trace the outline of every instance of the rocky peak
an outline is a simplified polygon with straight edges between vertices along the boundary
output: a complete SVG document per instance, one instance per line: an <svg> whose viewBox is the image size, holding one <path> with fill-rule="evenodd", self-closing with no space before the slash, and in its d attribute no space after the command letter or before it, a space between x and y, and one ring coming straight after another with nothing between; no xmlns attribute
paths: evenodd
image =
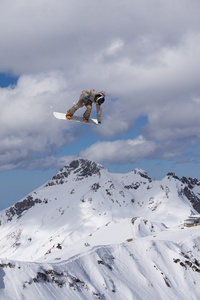
<svg viewBox="0 0 200 300"><path fill-rule="evenodd" d="M182 192L187 198L191 203L194 209L199 213L200 213L200 199L194 192L193 193L189 187L185 186L183 190L182 188Z"/></svg>
<svg viewBox="0 0 200 300"><path fill-rule="evenodd" d="M103 169L104 169L103 166L92 161L80 158L75 160L74 160L70 163L69 167L73 169L73 172L77 174L80 177L86 177L91 176L96 174L100 176L100 170Z"/></svg>
<svg viewBox="0 0 200 300"><path fill-rule="evenodd" d="M178 176L175 176L177 175L173 172L169 172L168 175L167 173L168 179L174 178L175 179L180 180Z"/></svg>
<svg viewBox="0 0 200 300"><path fill-rule="evenodd" d="M189 177L188 178L186 177L182 177L181 180L181 182L187 185L189 187L187 188L193 189L195 185L200 186L200 181L198 179Z"/></svg>
<svg viewBox="0 0 200 300"><path fill-rule="evenodd" d="M150 183L152 180L147 174L146 171L145 171L141 169L137 168L133 170L134 174L137 174L141 176L141 177L149 180Z"/></svg>
<svg viewBox="0 0 200 300"><path fill-rule="evenodd" d="M89 160L81 158L79 158L74 160L68 165L70 166L66 166L63 168L57 173L47 182L46 186L56 185L59 184L63 184L69 176L69 175L73 174L76 175L76 180L81 180L87 177L95 175L101 176L101 170L104 169L101 165Z"/></svg>
<svg viewBox="0 0 200 300"><path fill-rule="evenodd" d="M196 195L200 195L198 193L196 194L192 191L195 186L200 186L200 182L198 179L183 177L181 179L172 172L171 172L167 174L169 180L173 179L178 180L183 184L183 188L182 186L181 190L180 194L184 195L190 202L195 210L199 213L200 213L200 198Z"/></svg>

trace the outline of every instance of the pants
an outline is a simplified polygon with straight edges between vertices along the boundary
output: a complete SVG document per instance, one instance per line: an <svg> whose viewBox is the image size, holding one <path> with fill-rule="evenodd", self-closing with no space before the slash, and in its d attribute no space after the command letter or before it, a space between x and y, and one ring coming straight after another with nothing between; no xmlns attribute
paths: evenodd
<svg viewBox="0 0 200 300"><path fill-rule="evenodd" d="M70 108L67 112L68 113L69 113L72 117L76 111L80 108L84 106L86 107L86 111L84 112L83 117L84 119L88 120L90 116L92 108L92 102L91 100L87 100L80 98L78 102L74 106Z"/></svg>

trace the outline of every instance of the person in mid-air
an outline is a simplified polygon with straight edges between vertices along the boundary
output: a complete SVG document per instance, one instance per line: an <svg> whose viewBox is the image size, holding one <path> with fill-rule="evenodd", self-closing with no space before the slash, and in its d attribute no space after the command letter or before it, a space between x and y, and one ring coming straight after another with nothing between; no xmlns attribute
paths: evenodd
<svg viewBox="0 0 200 300"><path fill-rule="evenodd" d="M78 109L84 106L86 107L86 110L83 115L83 121L88 124L88 120L89 120L92 108L92 103L95 103L96 105L97 115L97 119L98 123L101 123L101 114L102 110L101 105L105 100L105 91L102 91L98 92L93 89L89 89L82 91L78 102L72 107L67 111L66 117L67 119L71 119L71 118Z"/></svg>

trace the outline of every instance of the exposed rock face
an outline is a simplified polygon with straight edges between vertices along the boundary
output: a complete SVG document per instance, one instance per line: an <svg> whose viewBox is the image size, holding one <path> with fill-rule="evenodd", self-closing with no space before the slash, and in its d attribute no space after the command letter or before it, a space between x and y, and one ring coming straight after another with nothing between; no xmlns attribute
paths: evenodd
<svg viewBox="0 0 200 300"><path fill-rule="evenodd" d="M189 177L183 177L180 179L176 174L171 172L167 174L168 178L173 178L177 180L178 180L184 184L184 186L181 192L191 203L194 209L199 213L200 213L200 197L199 197L192 191L195 187L196 186L200 186L200 182L198 179Z"/></svg>
<svg viewBox="0 0 200 300"><path fill-rule="evenodd" d="M195 185L200 186L200 181L198 179L189 177L188 178L186 177L182 177L181 180L184 184L187 184L188 188L193 189Z"/></svg>
<svg viewBox="0 0 200 300"><path fill-rule="evenodd" d="M15 205L11 207L7 210L6 211L6 216L9 218L6 220L11 221L14 216L17 215L18 218L20 218L23 212L26 211L35 205L35 204L43 202L39 199L35 199L31 196L27 196L24 200L21 201L16 203Z"/></svg>
<svg viewBox="0 0 200 300"><path fill-rule="evenodd" d="M175 179L180 180L178 176L176 176L176 174L172 172L169 172L167 175L169 179L170 177Z"/></svg>
<svg viewBox="0 0 200 300"><path fill-rule="evenodd" d="M57 174L50 179L46 185L47 186L55 185L59 184L63 184L69 176L72 173L76 175L76 180L82 180L83 178L95 175L101 176L100 170L105 169L100 165L92 161L87 160L79 158L79 159L74 160L68 165L70 166L66 166L60 170Z"/></svg>
<svg viewBox="0 0 200 300"><path fill-rule="evenodd" d="M199 213L200 213L200 198L195 195L189 188L190 187L185 186L183 190L183 193L191 203L194 209Z"/></svg>
<svg viewBox="0 0 200 300"><path fill-rule="evenodd" d="M78 159L73 161L72 161L69 166L69 167L73 169L74 173L77 173L79 177L86 177L91 176L97 174L99 177L100 175L100 170L105 168L102 167L102 166L92 161L82 159Z"/></svg>
<svg viewBox="0 0 200 300"><path fill-rule="evenodd" d="M140 175L141 177L149 180L149 182L152 182L152 180L144 170L138 169L137 168L133 170L134 173Z"/></svg>

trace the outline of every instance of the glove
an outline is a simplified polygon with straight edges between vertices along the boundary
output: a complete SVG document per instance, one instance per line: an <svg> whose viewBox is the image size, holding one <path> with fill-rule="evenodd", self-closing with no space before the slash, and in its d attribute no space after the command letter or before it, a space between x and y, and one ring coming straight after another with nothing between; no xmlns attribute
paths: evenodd
<svg viewBox="0 0 200 300"><path fill-rule="evenodd" d="M101 121L98 121L98 124L101 124Z"/></svg>
<svg viewBox="0 0 200 300"><path fill-rule="evenodd" d="M87 95L83 98L86 100L90 99L89 98L89 95Z"/></svg>

